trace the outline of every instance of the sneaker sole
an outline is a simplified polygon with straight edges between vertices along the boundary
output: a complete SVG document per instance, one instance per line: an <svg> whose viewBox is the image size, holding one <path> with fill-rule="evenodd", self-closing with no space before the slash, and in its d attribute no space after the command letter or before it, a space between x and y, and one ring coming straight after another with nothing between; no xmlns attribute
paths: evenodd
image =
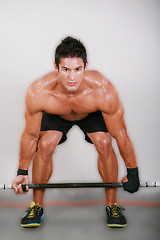
<svg viewBox="0 0 160 240"><path fill-rule="evenodd" d="M127 226L127 224L108 224L107 223L108 227L113 228L122 228Z"/></svg>
<svg viewBox="0 0 160 240"><path fill-rule="evenodd" d="M30 223L26 224L21 224L21 227L28 228L33 228L38 227L42 224L40 223ZM45 215L42 215L41 220L42 221L44 216Z"/></svg>
<svg viewBox="0 0 160 240"><path fill-rule="evenodd" d="M29 224L21 224L21 227L28 228L33 228L38 227L42 224L40 223L33 223Z"/></svg>

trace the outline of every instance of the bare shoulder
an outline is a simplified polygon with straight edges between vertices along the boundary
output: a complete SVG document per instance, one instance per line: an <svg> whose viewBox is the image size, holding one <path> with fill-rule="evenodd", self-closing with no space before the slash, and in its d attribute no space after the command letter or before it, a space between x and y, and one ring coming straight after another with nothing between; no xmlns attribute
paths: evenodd
<svg viewBox="0 0 160 240"><path fill-rule="evenodd" d="M47 74L36 80L31 84L28 90L37 91L39 91L43 89L47 89L50 88L51 85L55 83L53 82L56 82L57 76L57 72L54 71L54 72L47 73Z"/></svg>
<svg viewBox="0 0 160 240"><path fill-rule="evenodd" d="M107 85L108 80L103 74L98 71L94 70L87 70L85 73L86 80L90 81L93 85L101 86L101 85L106 83Z"/></svg>
<svg viewBox="0 0 160 240"><path fill-rule="evenodd" d="M93 86L91 87L98 89L96 90L100 90L105 93L107 90L107 92L114 91L115 91L115 89L113 85L108 78L98 71L94 70L89 70L91 71L86 71L86 80Z"/></svg>
<svg viewBox="0 0 160 240"><path fill-rule="evenodd" d="M40 111L40 107L41 103L44 99L45 97L45 93L52 88L53 88L54 84L55 86L57 81L57 73L55 72L51 72L38 79L33 82L32 83L29 87L27 91L26 98L26 106L29 112L35 112Z"/></svg>
<svg viewBox="0 0 160 240"><path fill-rule="evenodd" d="M111 82L111 81L106 78L103 74L98 71L92 70L88 71L86 71L86 76L85 74L86 80L89 84L90 83L91 86L99 91L104 94L115 94L117 93L115 88Z"/></svg>
<svg viewBox="0 0 160 240"><path fill-rule="evenodd" d="M86 78L90 83L94 89L96 93L98 102L99 102L99 110L101 110L103 112L111 114L117 111L119 109L117 108L122 108L122 106L116 89L110 80L106 78L103 74L97 71L93 70L91 71L86 71Z"/></svg>

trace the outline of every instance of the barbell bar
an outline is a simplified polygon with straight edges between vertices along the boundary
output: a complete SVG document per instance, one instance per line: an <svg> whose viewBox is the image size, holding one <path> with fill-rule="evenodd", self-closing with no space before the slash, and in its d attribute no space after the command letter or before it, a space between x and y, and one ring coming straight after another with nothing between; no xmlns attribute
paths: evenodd
<svg viewBox="0 0 160 240"><path fill-rule="evenodd" d="M41 189L64 188L116 188L123 187L123 183L119 182L113 182L109 183L103 182L95 182L91 183L52 183L40 184L36 184L30 183L32 184L25 184L21 187L25 189L27 185L29 188L30 189ZM160 182L142 182L144 183L140 183L140 187L160 187ZM13 189L13 186L10 184L0 184L0 190L11 189Z"/></svg>

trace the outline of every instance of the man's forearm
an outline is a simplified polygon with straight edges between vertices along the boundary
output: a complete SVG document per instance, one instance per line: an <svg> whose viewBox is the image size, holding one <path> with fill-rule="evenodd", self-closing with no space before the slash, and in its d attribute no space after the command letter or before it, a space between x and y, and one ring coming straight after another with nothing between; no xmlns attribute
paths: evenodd
<svg viewBox="0 0 160 240"><path fill-rule="evenodd" d="M24 132L21 139L20 153L19 160L19 168L22 169L27 170L29 167L32 159L37 149L37 145L39 136L36 136L29 134L25 131Z"/></svg>
<svg viewBox="0 0 160 240"><path fill-rule="evenodd" d="M129 137L127 136L129 135L124 135L126 136L123 136L118 139L117 140L118 147L121 155L124 161L127 168L136 168L137 166L137 164L136 157L133 145Z"/></svg>

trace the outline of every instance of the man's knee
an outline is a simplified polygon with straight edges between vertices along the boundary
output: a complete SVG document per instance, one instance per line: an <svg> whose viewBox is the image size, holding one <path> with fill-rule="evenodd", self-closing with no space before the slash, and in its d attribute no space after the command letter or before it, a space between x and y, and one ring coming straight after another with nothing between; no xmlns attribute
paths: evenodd
<svg viewBox="0 0 160 240"><path fill-rule="evenodd" d="M58 134L47 134L47 133L41 137L38 144L38 150L43 154L48 155L53 154L53 153L61 138L62 137Z"/></svg>
<svg viewBox="0 0 160 240"><path fill-rule="evenodd" d="M109 137L106 133L102 134L98 133L97 135L95 132L94 136L91 137L93 138L91 138L99 154L104 155L105 153L105 155L110 151L112 147L111 143L111 139Z"/></svg>
<svg viewBox="0 0 160 240"><path fill-rule="evenodd" d="M107 138L103 139L98 139L97 146L97 151L101 154L103 155L104 154L108 153L110 151L111 147L111 143L109 139Z"/></svg>

